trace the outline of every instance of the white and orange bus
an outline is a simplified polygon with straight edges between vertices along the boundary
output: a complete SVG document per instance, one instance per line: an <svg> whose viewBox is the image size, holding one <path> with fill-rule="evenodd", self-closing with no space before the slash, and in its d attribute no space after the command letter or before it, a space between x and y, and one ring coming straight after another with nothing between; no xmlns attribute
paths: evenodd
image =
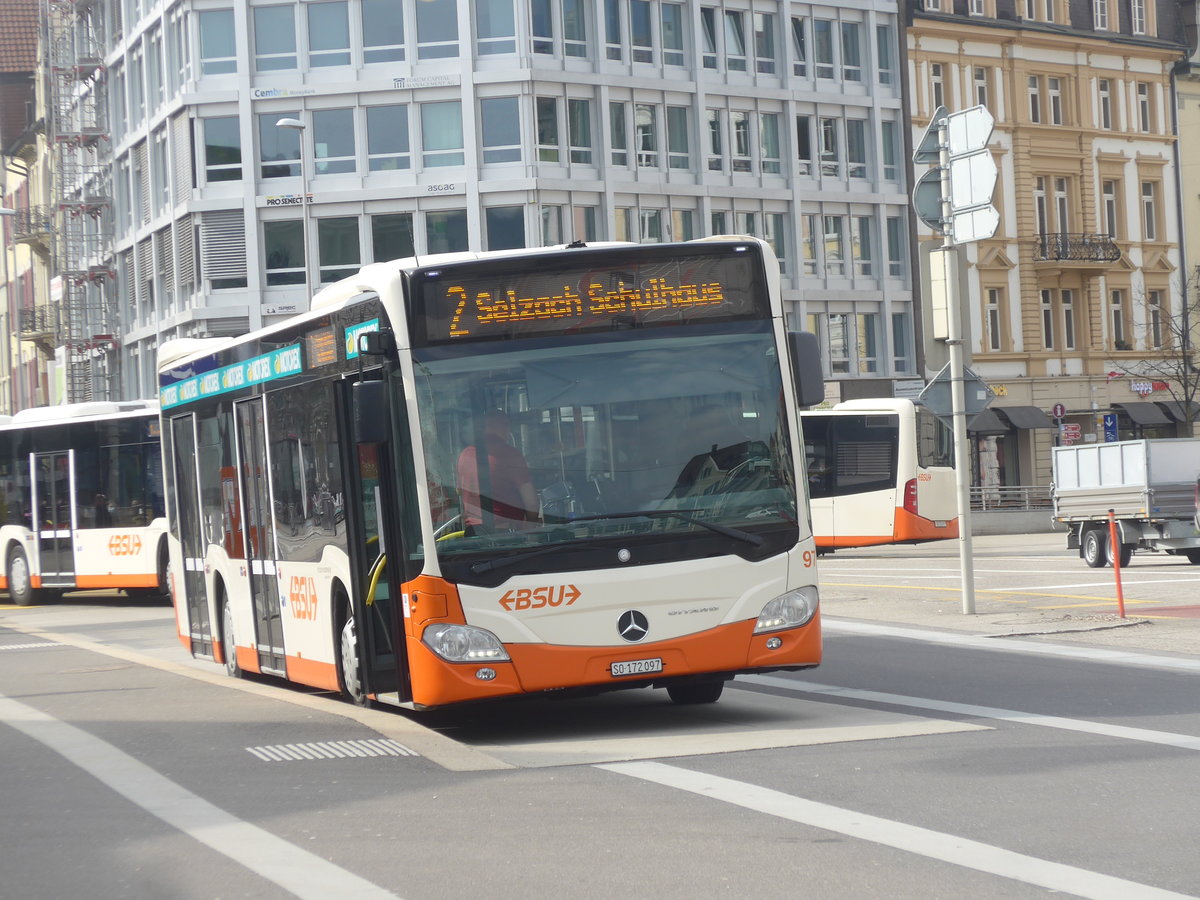
<svg viewBox="0 0 1200 900"><path fill-rule="evenodd" d="M830 408L804 411L802 417L815 542L822 553L842 548L928 541L959 537L952 431L928 409L907 399L846 400Z"/></svg>
<svg viewBox="0 0 1200 900"><path fill-rule="evenodd" d="M736 673L813 667L822 657L814 545L809 532L797 409L823 396L815 337L784 332L777 262L766 244L752 238L722 238L674 244L609 244L427 257L371 265L316 294L308 312L236 339L168 342L160 351L159 370L171 537L171 574L180 641L194 655L223 663L230 674L263 673L385 704L421 708L513 695L655 686L684 703L713 702Z"/></svg>
<svg viewBox="0 0 1200 900"><path fill-rule="evenodd" d="M88 402L23 410L0 425L0 551L4 565L0 586L18 606L54 598L65 591L89 589L119 589L148 597L166 597L167 548L159 430L159 413L156 401L137 400L117 402Z"/></svg>

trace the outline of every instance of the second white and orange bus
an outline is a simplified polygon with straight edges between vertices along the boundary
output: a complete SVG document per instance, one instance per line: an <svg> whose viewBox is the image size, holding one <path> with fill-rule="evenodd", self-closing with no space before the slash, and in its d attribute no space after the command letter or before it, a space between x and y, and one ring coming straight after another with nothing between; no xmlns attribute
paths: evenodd
<svg viewBox="0 0 1200 900"><path fill-rule="evenodd" d="M804 435L815 542L822 553L844 548L929 541L959 537L952 433L949 427L926 408L910 400L885 398L844 401L829 408L801 412Z"/></svg>
<svg viewBox="0 0 1200 900"><path fill-rule="evenodd" d="M158 404L153 400L135 400L116 402L90 402L26 409L0 424L0 586L18 606L51 600L66 591L93 589L119 590L149 598L166 598L167 551Z"/></svg>

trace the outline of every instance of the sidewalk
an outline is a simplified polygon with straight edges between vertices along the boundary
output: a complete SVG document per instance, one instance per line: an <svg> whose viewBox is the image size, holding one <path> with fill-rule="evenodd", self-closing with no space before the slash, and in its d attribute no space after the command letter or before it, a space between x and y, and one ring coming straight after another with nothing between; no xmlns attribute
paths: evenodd
<svg viewBox="0 0 1200 900"><path fill-rule="evenodd" d="M977 535L972 539L976 594L973 614L963 614L958 541L837 551L818 561L822 614L830 623L839 618L1004 638L1078 644L1167 655L1200 656L1200 566L1174 565L1151 578L1170 586L1173 597L1158 603L1144 599L1156 589L1143 577L1153 563L1176 561L1160 554L1136 555L1124 582L1127 618L1119 618L1112 569L1089 569L1073 550L1067 550L1063 532L1017 535ZM888 580L898 584L877 587L845 583L856 580L848 572L869 573L874 567L898 574ZM1006 593L1003 575L982 575L979 570L1003 569L1007 559L1021 586ZM945 573L934 587L928 579L933 570Z"/></svg>

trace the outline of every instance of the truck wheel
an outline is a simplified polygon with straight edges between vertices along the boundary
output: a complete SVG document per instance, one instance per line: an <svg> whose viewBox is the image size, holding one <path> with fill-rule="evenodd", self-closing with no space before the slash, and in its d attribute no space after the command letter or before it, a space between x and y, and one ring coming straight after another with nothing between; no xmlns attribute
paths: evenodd
<svg viewBox="0 0 1200 900"><path fill-rule="evenodd" d="M1200 565L1200 549L1185 550L1186 557L1191 564L1196 565Z"/></svg>
<svg viewBox="0 0 1200 900"><path fill-rule="evenodd" d="M1092 529L1085 532L1082 548L1082 555L1087 566L1094 568L1104 567L1107 563L1107 541L1102 532L1096 529Z"/></svg>
<svg viewBox="0 0 1200 900"><path fill-rule="evenodd" d="M1120 554L1119 563L1122 568L1127 567L1130 563L1133 552L1133 544L1119 544L1119 550ZM1106 556L1107 562L1111 565L1113 561L1114 555L1111 542L1106 542L1108 545Z"/></svg>

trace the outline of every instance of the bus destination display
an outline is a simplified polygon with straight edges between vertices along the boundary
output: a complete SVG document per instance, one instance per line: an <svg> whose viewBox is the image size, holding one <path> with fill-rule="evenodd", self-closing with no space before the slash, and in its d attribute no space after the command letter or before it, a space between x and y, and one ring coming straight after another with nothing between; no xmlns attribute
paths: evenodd
<svg viewBox="0 0 1200 900"><path fill-rule="evenodd" d="M416 338L426 345L591 332L730 319L768 314L766 286L755 274L759 248L741 244L731 246L682 247L674 254L665 255L663 247L593 253L580 255L579 266L564 270L559 259L553 271L537 268L537 259L526 259L522 271L484 270L469 264L420 273Z"/></svg>

